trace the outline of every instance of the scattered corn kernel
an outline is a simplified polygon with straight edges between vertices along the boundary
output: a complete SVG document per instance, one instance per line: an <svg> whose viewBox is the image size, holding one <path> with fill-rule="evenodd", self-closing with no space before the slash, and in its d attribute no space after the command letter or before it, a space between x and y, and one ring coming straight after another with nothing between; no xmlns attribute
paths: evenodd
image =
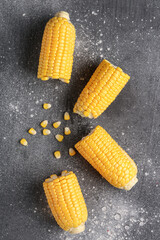
<svg viewBox="0 0 160 240"><path fill-rule="evenodd" d="M64 120L70 120L70 116L68 112L65 112L64 115Z"/></svg>
<svg viewBox="0 0 160 240"><path fill-rule="evenodd" d="M22 138L20 141L20 143L24 146L28 146L28 143L26 139Z"/></svg>
<svg viewBox="0 0 160 240"><path fill-rule="evenodd" d="M69 148L69 154L70 156L74 156L76 153L76 152L73 148Z"/></svg>
<svg viewBox="0 0 160 240"><path fill-rule="evenodd" d="M65 135L69 135L71 132L70 128L69 127L65 127L64 131Z"/></svg>
<svg viewBox="0 0 160 240"><path fill-rule="evenodd" d="M44 128L48 125L48 120L43 120L45 121L42 121L40 125Z"/></svg>
<svg viewBox="0 0 160 240"><path fill-rule="evenodd" d="M37 133L35 129L31 128L28 130L28 133L32 135L36 135L36 133Z"/></svg>
<svg viewBox="0 0 160 240"><path fill-rule="evenodd" d="M44 110L45 108L46 110L51 108L51 104L47 103L44 103L43 106Z"/></svg>
<svg viewBox="0 0 160 240"><path fill-rule="evenodd" d="M56 159L60 159L61 158L61 154L60 151L56 151L55 150L54 155Z"/></svg>
<svg viewBox="0 0 160 240"><path fill-rule="evenodd" d="M58 122L54 122L53 125L54 128L58 128L61 124L61 121L56 121Z"/></svg>
<svg viewBox="0 0 160 240"><path fill-rule="evenodd" d="M62 142L64 137L63 136L63 135L58 134L54 137L60 142Z"/></svg>
<svg viewBox="0 0 160 240"><path fill-rule="evenodd" d="M49 135L51 132L49 129L43 129L43 135Z"/></svg>

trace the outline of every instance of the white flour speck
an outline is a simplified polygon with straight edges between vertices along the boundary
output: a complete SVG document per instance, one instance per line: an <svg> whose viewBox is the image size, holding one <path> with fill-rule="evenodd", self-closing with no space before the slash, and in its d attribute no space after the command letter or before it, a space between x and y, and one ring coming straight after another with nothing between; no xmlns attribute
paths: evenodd
<svg viewBox="0 0 160 240"><path fill-rule="evenodd" d="M92 15L98 15L98 13L97 13L93 11L92 10Z"/></svg>

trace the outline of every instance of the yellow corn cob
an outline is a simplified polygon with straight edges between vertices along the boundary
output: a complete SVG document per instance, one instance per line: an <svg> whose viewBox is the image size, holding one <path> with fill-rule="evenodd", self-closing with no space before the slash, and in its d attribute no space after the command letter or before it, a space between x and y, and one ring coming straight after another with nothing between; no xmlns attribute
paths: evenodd
<svg viewBox="0 0 160 240"><path fill-rule="evenodd" d="M65 127L64 131L65 135L70 135L71 133L71 131L69 127Z"/></svg>
<svg viewBox="0 0 160 240"><path fill-rule="evenodd" d="M111 63L104 59L97 68L90 80L85 87L79 97L74 107L73 112L77 113L83 117L96 118L101 115L114 100L123 88L130 78L128 75L123 72L121 68L113 66Z"/></svg>
<svg viewBox="0 0 160 240"><path fill-rule="evenodd" d="M60 159L61 158L61 154L60 151L55 151L54 154L55 158Z"/></svg>
<svg viewBox="0 0 160 240"><path fill-rule="evenodd" d="M60 142L62 142L64 137L63 136L63 135L58 134L54 137Z"/></svg>
<svg viewBox="0 0 160 240"><path fill-rule="evenodd" d="M48 120L45 120L41 122L40 124L44 129L48 124Z"/></svg>
<svg viewBox="0 0 160 240"><path fill-rule="evenodd" d="M61 124L61 121L56 121L58 122L54 122L53 125L54 128L58 128Z"/></svg>
<svg viewBox="0 0 160 240"><path fill-rule="evenodd" d="M45 28L43 36L40 56L39 61L38 73L38 77L42 80L47 80L50 78L55 79L59 79L64 82L69 83L71 76L73 61L73 56L75 41L75 29L71 22L69 20L69 14L66 12L61 11L57 13L54 18L50 19Z"/></svg>
<svg viewBox="0 0 160 240"><path fill-rule="evenodd" d="M28 143L26 139L22 138L20 141L21 145L26 146L28 146Z"/></svg>
<svg viewBox="0 0 160 240"><path fill-rule="evenodd" d="M43 129L43 135L50 135L51 131L48 129Z"/></svg>
<svg viewBox="0 0 160 240"><path fill-rule="evenodd" d="M76 153L76 152L73 148L69 148L69 154L70 156L74 156Z"/></svg>
<svg viewBox="0 0 160 240"><path fill-rule="evenodd" d="M115 187L123 189L129 190L138 182L137 175L137 168L134 162L129 156L111 137L102 127L98 126L91 133L76 144L75 147L79 152L97 171L111 184Z"/></svg>
<svg viewBox="0 0 160 240"><path fill-rule="evenodd" d="M51 108L51 104L47 103L44 103L43 106L44 110L45 108L46 110Z"/></svg>
<svg viewBox="0 0 160 240"><path fill-rule="evenodd" d="M68 112L65 112L64 115L64 120L70 120L70 116Z"/></svg>
<svg viewBox="0 0 160 240"><path fill-rule="evenodd" d="M28 133L32 135L36 135L36 130L32 128L31 127L28 131Z"/></svg>
<svg viewBox="0 0 160 240"><path fill-rule="evenodd" d="M72 172L63 171L60 177L58 177L55 174L50 176L50 178L46 179L43 185L47 200L53 215L59 226L64 230L69 232L73 234L76 234L84 231L85 229L85 223L87 219L88 215L86 206L80 187L77 179L75 174Z"/></svg>

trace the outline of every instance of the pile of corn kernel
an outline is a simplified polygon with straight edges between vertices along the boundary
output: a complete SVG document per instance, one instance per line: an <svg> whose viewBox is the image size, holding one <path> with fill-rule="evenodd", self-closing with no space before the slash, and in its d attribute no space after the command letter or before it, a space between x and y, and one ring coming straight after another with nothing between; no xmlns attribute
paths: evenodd
<svg viewBox="0 0 160 240"><path fill-rule="evenodd" d="M46 128L48 124L48 120L43 120L40 124L40 125L43 129L42 130L43 135L50 135L51 133L51 131L50 130ZM65 137L61 134L56 134L55 137L57 141L62 142L64 138ZM61 157L61 152L57 150L53 153L55 158L58 159L62 158ZM28 143L26 139L24 138L23 138L20 140L20 144L24 146L28 146ZM56 129L61 126L61 121L56 121L58 122L54 122L52 126ZM68 152L70 156L74 156L76 153L76 152L73 148L69 148ZM70 135L71 133L71 131L69 127L65 127L64 130L64 134L66 135ZM30 128L28 131L28 133L32 135L36 135L37 133L35 129L34 128ZM64 115L64 120L68 121L69 119L70 121L70 116L68 112L65 112ZM51 108L51 104L47 103L44 103L43 106L44 110L45 108L46 110Z"/></svg>

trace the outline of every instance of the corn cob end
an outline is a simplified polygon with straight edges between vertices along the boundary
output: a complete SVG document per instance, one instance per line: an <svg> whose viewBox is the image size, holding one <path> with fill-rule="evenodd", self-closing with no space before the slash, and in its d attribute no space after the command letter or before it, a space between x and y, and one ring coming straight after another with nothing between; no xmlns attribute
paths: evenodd
<svg viewBox="0 0 160 240"><path fill-rule="evenodd" d="M60 17L65 18L69 21L70 20L69 13L64 11L59 11L61 12L57 12L55 15L55 17Z"/></svg>
<svg viewBox="0 0 160 240"><path fill-rule="evenodd" d="M123 187L120 189L124 189L128 191L132 189L131 188L138 182L137 174L136 176L131 179L133 180L131 180Z"/></svg>

